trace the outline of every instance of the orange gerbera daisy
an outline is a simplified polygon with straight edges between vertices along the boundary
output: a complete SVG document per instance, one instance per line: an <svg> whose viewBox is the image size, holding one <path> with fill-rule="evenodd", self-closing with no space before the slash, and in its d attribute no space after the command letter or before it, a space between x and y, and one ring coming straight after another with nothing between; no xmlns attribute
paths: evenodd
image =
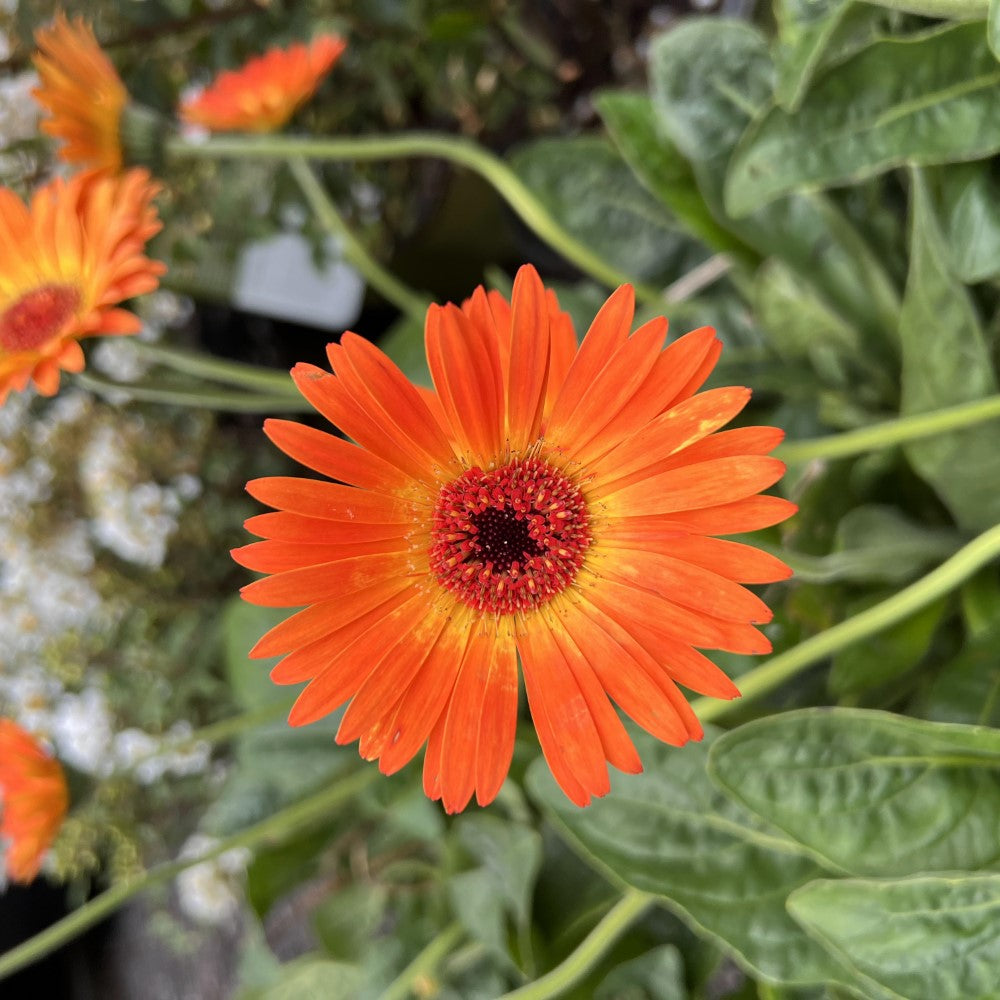
<svg viewBox="0 0 1000 1000"><path fill-rule="evenodd" d="M297 108L310 97L346 47L344 40L333 34L322 34L308 44L296 43L286 49L274 48L263 55L250 60L240 70L223 72L198 96L185 102L179 110L183 120L216 131L238 131L269 132L281 128Z"/></svg>
<svg viewBox="0 0 1000 1000"><path fill-rule="evenodd" d="M71 23L62 12L56 14L53 25L36 30L35 37L39 52L33 59L42 84L33 91L34 96L52 117L40 125L42 131L65 142L59 154L67 162L118 172L122 167L122 150L119 132L122 115L128 101L127 91L111 62L99 46L92 30L81 17Z"/></svg>
<svg viewBox="0 0 1000 1000"><path fill-rule="evenodd" d="M48 755L36 739L21 727L9 719L0 718L0 839L6 842L6 870L9 878L17 882L29 883L38 872L42 859L63 822L69 803L68 788L63 770L58 761Z"/></svg>
<svg viewBox="0 0 1000 1000"><path fill-rule="evenodd" d="M28 207L9 189L0 188L0 406L11 389L23 389L31 378L42 394L51 395L58 389L60 370L81 371L85 363L78 339L91 335L136 333L142 325L133 313L114 307L123 300L154 289L165 266L142 255L146 241L161 228L152 200L159 190L146 170L134 169L120 175L97 173L78 174L67 181L58 178L36 191Z"/></svg>
<svg viewBox="0 0 1000 1000"><path fill-rule="evenodd" d="M578 350L570 321L529 265L516 275L511 303L480 288L461 306L429 307L425 346L436 393L416 389L382 352L350 332L327 350L335 374L301 363L291 373L304 397L357 444L297 423L270 419L265 432L287 454L338 483L275 476L250 482L248 492L277 511L250 518L246 528L265 539L235 551L238 562L270 575L245 587L244 598L266 606L308 606L265 634L251 653L258 658L286 654L271 673L277 683L309 682L290 712L294 726L317 720L350 699L336 741L360 740L360 753L391 774L410 760L425 742L424 789L452 812L494 799L507 773L515 740L519 655L527 697L544 756L567 797L581 806L610 788L606 761L627 773L642 770L638 755L610 700L660 740L679 746L702 735L701 725L676 684L722 699L739 695L731 680L695 647L765 654L771 645L753 624L770 621L770 609L740 584L776 581L791 574L782 562L749 546L708 536L748 531L784 520L796 507L782 498L756 495L781 477L784 465L767 455L783 437L774 427L748 427L714 433L744 408L751 391L740 387L697 392L718 359L721 345L710 328L695 330L663 349L667 320L657 317L630 334L635 300L631 286L620 287L601 308Z"/></svg>

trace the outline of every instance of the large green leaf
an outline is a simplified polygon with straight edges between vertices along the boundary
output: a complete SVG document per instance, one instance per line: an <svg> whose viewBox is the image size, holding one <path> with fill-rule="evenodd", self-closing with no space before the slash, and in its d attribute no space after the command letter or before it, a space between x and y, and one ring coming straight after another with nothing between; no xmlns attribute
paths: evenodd
<svg viewBox="0 0 1000 1000"><path fill-rule="evenodd" d="M927 171L930 189L941 220L949 262L956 275L964 282L971 283L983 281L1000 273L1000 181L996 174L996 164L990 160L964 164L955 164Z"/></svg>
<svg viewBox="0 0 1000 1000"><path fill-rule="evenodd" d="M797 189L853 182L905 163L933 164L984 157L1000 149L1000 104L997 100L1000 69L988 46L981 23L958 24L920 37L882 40L825 73L813 86L795 114L774 107L750 129L733 156L725 194L727 209L736 217L749 214L772 199Z"/></svg>
<svg viewBox="0 0 1000 1000"><path fill-rule="evenodd" d="M945 529L933 529L910 520L895 506L867 504L852 509L844 515L837 527L832 552L821 557L783 550L779 554L794 570L797 578L809 583L829 583L840 579L871 583L902 583L912 578L929 565L940 562L954 553L962 544L961 533Z"/></svg>
<svg viewBox="0 0 1000 1000"><path fill-rule="evenodd" d="M607 139L595 135L569 138L542 138L519 148L511 157L511 167L564 227L608 263L640 280L664 283L691 269L706 257L706 251L688 237L668 211L638 181L630 168Z"/></svg>
<svg viewBox="0 0 1000 1000"><path fill-rule="evenodd" d="M962 650L949 661L923 691L918 695L909 709L909 713L934 721L967 723L1000 727L1000 622L983 633L968 640Z"/></svg>
<svg viewBox="0 0 1000 1000"><path fill-rule="evenodd" d="M679 750L666 746L639 732L634 735L647 772L637 776L613 774L610 794L581 810L567 800L540 759L528 770L527 785L534 798L547 810L565 839L589 861L617 881L657 895L689 923L736 954L753 971L769 979L800 984L842 980L839 969L800 930L789 917L783 904L789 892L823 873L816 863L794 852L785 840L769 835L715 791L704 772L708 746L696 743Z"/></svg>
<svg viewBox="0 0 1000 1000"><path fill-rule="evenodd" d="M900 324L903 361L902 376L902 414L921 413L997 393L997 382L990 354L967 291L949 273L941 250L942 238L933 215L923 174L913 171L911 261ZM916 471L932 486L951 511L960 527L979 531L1000 522L1000 453L995 425L986 425L909 444L904 451Z"/></svg>
<svg viewBox="0 0 1000 1000"><path fill-rule="evenodd" d="M893 881L851 880L819 880L793 893L788 904L791 914L863 980L870 995L887 1000L995 1000L1000 994L1000 875L983 874L964 877L930 877Z"/></svg>
<svg viewBox="0 0 1000 1000"><path fill-rule="evenodd" d="M709 773L725 793L811 852L816 858L849 874L884 876L1000 868L1000 731L978 727L931 723L880 712L845 709L806 709L751 722L719 738L712 750Z"/></svg>
<svg viewBox="0 0 1000 1000"><path fill-rule="evenodd" d="M829 692L838 697L857 695L888 683L917 667L927 654L931 639L941 621L947 605L947 598L942 598L929 604L901 622L882 630L862 643L855 643L841 650L833 657L828 682ZM881 590L867 595L862 600L847 603L847 615L854 615L893 595Z"/></svg>
<svg viewBox="0 0 1000 1000"><path fill-rule="evenodd" d="M869 336L868 349L876 352L892 335L898 318L898 297L879 260L846 219L828 200L818 195L796 196L777 202L745 219L735 220L723 208L722 189L732 151L755 115L761 114L771 101L774 69L765 38L748 24L717 18L691 20L657 39L651 48L650 67L653 104L663 131L691 165L705 201L720 224L763 256L777 256L817 290L834 309Z"/></svg>
<svg viewBox="0 0 1000 1000"><path fill-rule="evenodd" d="M688 995L684 982L684 967L680 951L672 945L663 945L618 966L603 980L593 994L593 1000L686 1000Z"/></svg>
<svg viewBox="0 0 1000 1000"><path fill-rule="evenodd" d="M686 230L716 251L733 253L748 263L755 263L758 259L754 253L715 221L698 189L691 166L673 143L661 132L650 97L639 93L622 91L604 91L595 96L594 102L614 143L641 183L671 211Z"/></svg>
<svg viewBox="0 0 1000 1000"><path fill-rule="evenodd" d="M827 46L852 5L853 0L775 0L773 6L778 29L778 41L775 52L777 73L775 96L779 104L789 110L794 110L801 101Z"/></svg>

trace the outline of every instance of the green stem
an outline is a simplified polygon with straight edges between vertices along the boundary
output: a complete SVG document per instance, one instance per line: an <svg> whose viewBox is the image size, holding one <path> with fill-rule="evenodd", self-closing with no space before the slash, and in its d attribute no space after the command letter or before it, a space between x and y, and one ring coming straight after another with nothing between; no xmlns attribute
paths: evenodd
<svg viewBox="0 0 1000 1000"><path fill-rule="evenodd" d="M742 695L740 701L730 702L701 698L691 703L701 721L713 721L741 704L769 693L811 665L849 646L866 639L905 619L953 590L1000 555L1000 524L979 535L939 566L914 583L881 602L772 657L769 661L737 679Z"/></svg>
<svg viewBox="0 0 1000 1000"><path fill-rule="evenodd" d="M457 923L453 923L433 939L429 943L406 967L381 994L381 1000L405 1000L412 995L420 996L425 995L414 986L418 977L430 976L441 962L463 938L463 930Z"/></svg>
<svg viewBox="0 0 1000 1000"><path fill-rule="evenodd" d="M971 20L986 19L989 8L989 0L865 0L870 4L902 12L929 17L963 20Z"/></svg>
<svg viewBox="0 0 1000 1000"><path fill-rule="evenodd" d="M208 851L196 858L168 862L147 871L132 881L118 883L57 922L0 957L0 980L50 953L112 913L133 897L150 888L170 881L183 870L216 857L233 848L256 848L266 844L277 844L326 816L331 810L356 796L379 773L373 768L367 767L289 806L246 830L224 839Z"/></svg>
<svg viewBox="0 0 1000 1000"><path fill-rule="evenodd" d="M626 889L621 899L604 917L591 932L567 958L552 970L533 982L505 994L500 1000L541 1000L557 996L578 982L599 962L618 938L654 901L653 896L634 889Z"/></svg>
<svg viewBox="0 0 1000 1000"><path fill-rule="evenodd" d="M198 352L185 350L160 344L151 344L134 339L133 344L139 354L152 361L180 372L197 376L207 381L217 381L246 388L259 393L299 395L290 377L285 373L254 365L217 358Z"/></svg>
<svg viewBox="0 0 1000 1000"><path fill-rule="evenodd" d="M191 408L233 412L266 413L278 411L283 412L312 412L313 408L305 399L288 394L268 395L209 389L178 389L155 386L145 383L125 384L108 381L88 373L81 373L74 376L77 384L116 405L121 402L142 401Z"/></svg>
<svg viewBox="0 0 1000 1000"><path fill-rule="evenodd" d="M164 141L167 155L201 158L244 157L262 159L288 159L298 157L308 159L364 161L417 157L439 157L474 171L490 183L520 217L542 240L600 283L613 287L630 281L629 277L605 262L559 224L541 202L504 161L470 140L455 136L415 132L383 136L332 138L278 136L217 136L201 142L191 142L173 134ZM661 289L633 281L640 300L662 303L666 300Z"/></svg>
<svg viewBox="0 0 1000 1000"><path fill-rule="evenodd" d="M307 161L301 157L289 157L288 164L290 169L312 210L325 229L341 241L345 258L357 269L371 286L422 327L431 297L417 294L400 281L371 256L363 245L352 233L332 202Z"/></svg>
<svg viewBox="0 0 1000 1000"><path fill-rule="evenodd" d="M963 428L1000 417L1000 394L946 408L887 420L869 427L809 440L789 442L779 447L775 454L789 464L803 463L815 459L842 458L896 445Z"/></svg>

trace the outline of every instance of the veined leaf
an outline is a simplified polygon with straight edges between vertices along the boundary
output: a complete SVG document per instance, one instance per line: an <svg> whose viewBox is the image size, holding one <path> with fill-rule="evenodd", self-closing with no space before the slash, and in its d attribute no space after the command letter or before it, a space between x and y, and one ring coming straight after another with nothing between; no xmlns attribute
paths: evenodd
<svg viewBox="0 0 1000 1000"><path fill-rule="evenodd" d="M1000 273L1000 181L995 172L995 164L990 160L927 170L927 177L931 194L941 220L949 262L957 277L968 283L981 282Z"/></svg>
<svg viewBox="0 0 1000 1000"><path fill-rule="evenodd" d="M724 210L722 190L731 154L751 121L770 105L775 72L765 38L748 24L717 18L689 21L658 39L651 48L650 65L654 109L665 133L692 166L700 191L717 221L762 256L777 256L819 292L822 298L852 325L869 334L870 350L877 351L892 340L898 312L898 297L878 258L835 206L820 195L798 195L776 202L746 218L735 220Z"/></svg>
<svg viewBox="0 0 1000 1000"><path fill-rule="evenodd" d="M790 919L783 904L789 892L823 873L816 863L795 853L784 839L770 835L713 789L705 774L707 746L693 743L680 750L666 746L639 732L634 735L647 772L639 776L613 774L611 794L581 811L564 797L541 758L528 770L527 783L532 796L545 808L566 840L590 862L617 881L657 895L695 927L738 955L745 965L766 978L793 983L845 981L839 969Z"/></svg>
<svg viewBox="0 0 1000 1000"><path fill-rule="evenodd" d="M931 210L926 183L921 171L913 170L911 260L900 323L902 354L902 414L920 413L996 394L997 382L990 354L967 292L949 273L941 250L942 238ZM979 531L1000 522L1000 453L996 425L989 424L912 443L904 451L917 473L934 488L962 528Z"/></svg>
<svg viewBox="0 0 1000 1000"><path fill-rule="evenodd" d="M732 253L749 265L759 260L756 254L715 221L698 188L690 165L676 147L660 130L650 98L640 93L607 90L596 95L594 103L614 143L641 183L673 213L686 230L715 251Z"/></svg>
<svg viewBox="0 0 1000 1000"><path fill-rule="evenodd" d="M595 135L569 138L544 138L521 147L511 157L511 167L565 228L613 266L640 279L652 282L667 282L699 264L708 254L683 231L671 214L637 180L629 167L608 140Z"/></svg>
<svg viewBox="0 0 1000 1000"><path fill-rule="evenodd" d="M846 709L806 709L751 722L718 738L710 756L709 773L726 794L806 849L819 860L851 875L898 876L929 872L1000 869L1000 731L979 727L932 723L881 712Z"/></svg>
<svg viewBox="0 0 1000 1000"><path fill-rule="evenodd" d="M895 881L851 880L818 880L793 893L787 904L792 915L865 982L869 995L888 1000L994 1000L998 995L1000 960L1000 875L982 874L962 877L926 877Z"/></svg>
<svg viewBox="0 0 1000 1000"><path fill-rule="evenodd" d="M794 190L852 182L906 163L926 165L981 158L1000 150L1000 104L997 100L1000 69L986 42L981 23L958 24L919 37L882 40L825 73L813 86L795 114L774 107L751 128L735 151L726 184L725 200L729 212L736 217L747 215L773 199Z"/></svg>

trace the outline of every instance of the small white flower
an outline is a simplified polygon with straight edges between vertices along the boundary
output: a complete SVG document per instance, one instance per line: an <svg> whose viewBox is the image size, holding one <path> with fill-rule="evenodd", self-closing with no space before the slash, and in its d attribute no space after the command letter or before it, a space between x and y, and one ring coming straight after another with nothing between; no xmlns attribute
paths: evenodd
<svg viewBox="0 0 1000 1000"><path fill-rule="evenodd" d="M85 688L80 694L64 694L55 706L50 725L50 735L60 758L71 766L86 773L99 776L107 776L113 768L111 752L113 734L110 715L105 697L98 688Z"/></svg>
<svg viewBox="0 0 1000 1000"><path fill-rule="evenodd" d="M234 848L216 857L186 869L176 877L179 907L188 918L199 924L220 925L232 919L239 910L242 895L240 890L244 876L253 854L246 848ZM201 834L193 834L182 847L179 857L185 859L200 857L218 844L218 839Z"/></svg>

